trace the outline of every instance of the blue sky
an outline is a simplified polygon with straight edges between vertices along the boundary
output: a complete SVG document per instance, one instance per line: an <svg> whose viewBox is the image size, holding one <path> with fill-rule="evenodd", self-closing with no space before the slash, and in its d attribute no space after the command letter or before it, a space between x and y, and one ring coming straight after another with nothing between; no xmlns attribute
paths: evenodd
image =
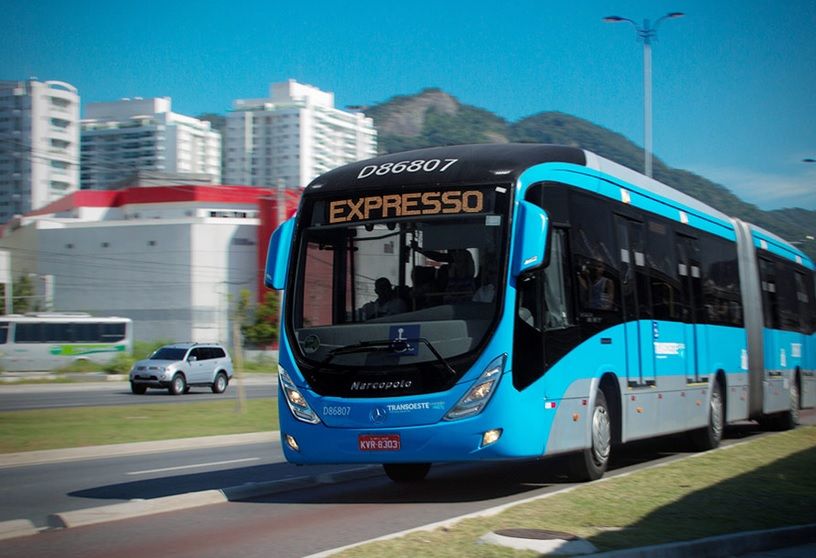
<svg viewBox="0 0 816 558"><path fill-rule="evenodd" d="M66 80L79 88L83 103L115 100L124 97L172 96L174 111L190 115L228 111L234 99L265 97L270 83L292 78L335 93L337 107L374 104L428 87L439 87L463 101L514 120L543 111L562 111L601 124L643 145L642 48L631 25L602 23L602 16L618 15L640 21L674 11L686 12L686 18L664 21L653 49L654 154L673 167L688 169L724 185L744 199L767 209L794 206L816 209L816 164L803 163L802 158L816 158L816 0L807 0L495 1L327 1L159 2L0 0L3 22L0 37L0 79Z"/></svg>

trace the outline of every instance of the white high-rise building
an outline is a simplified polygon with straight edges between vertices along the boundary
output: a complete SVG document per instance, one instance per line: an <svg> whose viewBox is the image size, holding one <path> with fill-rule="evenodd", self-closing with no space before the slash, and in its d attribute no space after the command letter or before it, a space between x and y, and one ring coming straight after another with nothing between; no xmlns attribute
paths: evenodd
<svg viewBox="0 0 816 558"><path fill-rule="evenodd" d="M232 111L226 117L224 183L271 187L276 186L295 187L304 186L316 176L341 165L375 156L377 152L376 132L372 120L361 113L351 113L334 108L334 94L291 80L270 85L270 98L235 100Z"/></svg>
<svg viewBox="0 0 816 558"><path fill-rule="evenodd" d="M24 81L0 81L0 223L8 222L15 214L24 214L37 209L78 189L79 181L79 109L80 99L76 88L65 82L30 80Z"/></svg>
<svg viewBox="0 0 816 558"><path fill-rule="evenodd" d="M203 175L209 175L212 184L221 182L221 136L208 122L171 112L170 97L144 99L136 98L112 102L88 104L85 108L85 116L82 120L81 189L108 189L125 180L138 171L197 175L198 180Z"/></svg>

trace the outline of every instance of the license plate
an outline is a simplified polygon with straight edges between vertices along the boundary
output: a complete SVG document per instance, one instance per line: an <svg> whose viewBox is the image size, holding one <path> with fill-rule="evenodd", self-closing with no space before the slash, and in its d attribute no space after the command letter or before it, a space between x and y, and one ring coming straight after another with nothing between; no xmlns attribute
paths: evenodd
<svg viewBox="0 0 816 558"><path fill-rule="evenodd" d="M384 435L359 435L358 440L358 446L360 451L399 451L401 448L401 440L399 434L386 434Z"/></svg>

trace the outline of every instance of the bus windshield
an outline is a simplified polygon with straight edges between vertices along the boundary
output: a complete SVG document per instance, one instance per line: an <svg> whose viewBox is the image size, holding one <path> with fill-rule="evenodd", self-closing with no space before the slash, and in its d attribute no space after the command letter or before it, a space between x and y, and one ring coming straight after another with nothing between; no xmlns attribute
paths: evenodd
<svg viewBox="0 0 816 558"><path fill-rule="evenodd" d="M507 200L497 203L498 194L491 189L481 190L485 201L477 206L480 211L453 214L423 215L410 220L399 218L325 225L320 222L320 207L315 208L311 226L303 230L293 301L288 307L300 357L315 365L349 368L387 368L433 363L455 376L450 360L474 351L486 338L501 307L507 224Z"/></svg>

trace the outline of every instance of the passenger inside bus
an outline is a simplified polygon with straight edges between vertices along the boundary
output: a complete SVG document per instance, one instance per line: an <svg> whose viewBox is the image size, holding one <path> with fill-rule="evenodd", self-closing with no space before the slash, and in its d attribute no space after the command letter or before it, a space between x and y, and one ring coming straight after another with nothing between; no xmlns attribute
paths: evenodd
<svg viewBox="0 0 816 558"><path fill-rule="evenodd" d="M604 275L603 265L600 261L594 260L592 261L588 260L582 267L579 273L579 283L581 287L582 300L586 301L586 308L596 310L613 310L615 297L614 284L612 280Z"/></svg>
<svg viewBox="0 0 816 558"><path fill-rule="evenodd" d="M388 316L401 313L406 311L406 303L397 295L388 278L384 277L380 277L375 282L375 292L377 296L376 300L366 303L360 308L359 312L361 320L368 320L379 317Z"/></svg>

